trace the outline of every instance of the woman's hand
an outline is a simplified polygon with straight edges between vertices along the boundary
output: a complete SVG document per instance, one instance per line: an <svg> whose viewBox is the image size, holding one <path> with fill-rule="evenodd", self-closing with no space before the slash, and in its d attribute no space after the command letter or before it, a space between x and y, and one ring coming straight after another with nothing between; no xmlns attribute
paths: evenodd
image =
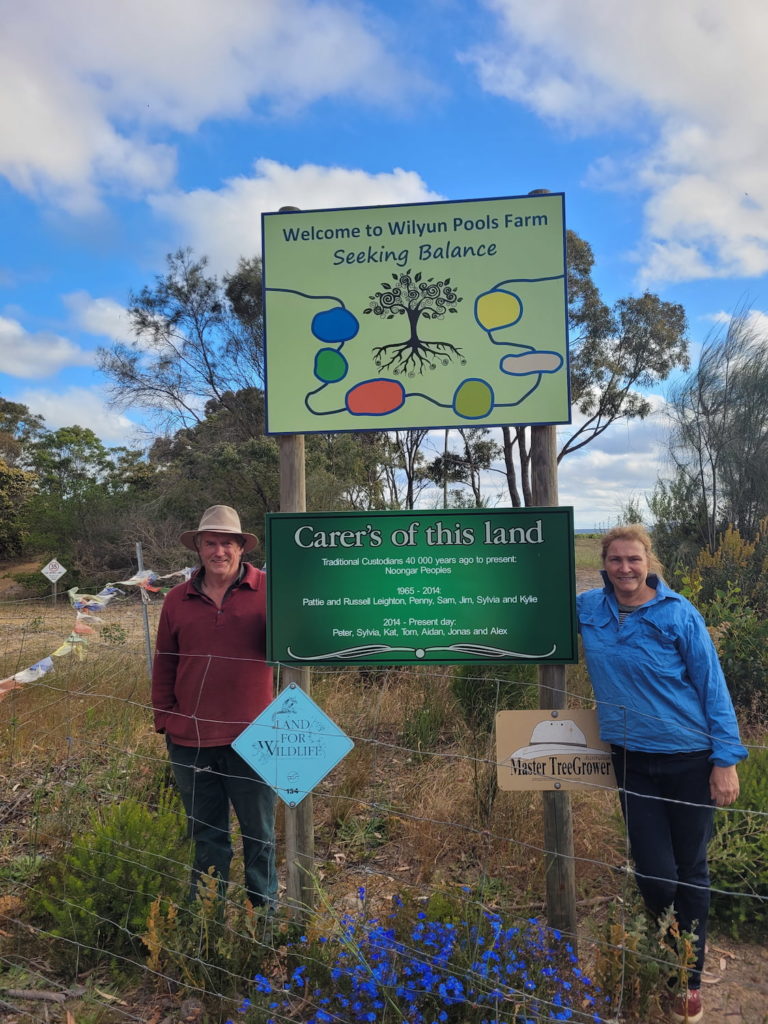
<svg viewBox="0 0 768 1024"><path fill-rule="evenodd" d="M710 794L717 807L730 806L738 797L740 789L736 765L724 766L714 765L711 770L710 781Z"/></svg>

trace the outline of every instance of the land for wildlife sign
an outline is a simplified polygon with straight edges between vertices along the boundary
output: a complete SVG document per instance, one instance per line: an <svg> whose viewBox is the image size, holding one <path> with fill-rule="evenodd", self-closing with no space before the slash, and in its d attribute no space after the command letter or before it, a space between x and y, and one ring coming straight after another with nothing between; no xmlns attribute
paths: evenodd
<svg viewBox="0 0 768 1024"><path fill-rule="evenodd" d="M566 296L564 196L558 192L537 195L404 206L382 206L263 214L262 222L266 349L267 432L273 434L485 425L564 423L570 422Z"/></svg>

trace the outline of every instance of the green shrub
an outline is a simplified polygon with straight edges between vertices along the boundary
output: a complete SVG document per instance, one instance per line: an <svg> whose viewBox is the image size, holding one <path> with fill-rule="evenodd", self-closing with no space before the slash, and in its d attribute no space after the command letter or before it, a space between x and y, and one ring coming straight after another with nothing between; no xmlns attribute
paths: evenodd
<svg viewBox="0 0 768 1024"><path fill-rule="evenodd" d="M737 531L729 527L720 538L717 550L712 555L705 549L700 552L694 568L682 578L682 593L695 603L711 628L732 697L738 709L747 714L755 724L764 724L768 718L768 522L764 519L754 542L745 541Z"/></svg>
<svg viewBox="0 0 768 1024"><path fill-rule="evenodd" d="M102 626L100 630L100 637L101 641L112 646L123 646L127 643L128 635L127 631L123 626L118 623L109 623Z"/></svg>
<svg viewBox="0 0 768 1024"><path fill-rule="evenodd" d="M715 830L709 852L713 889L725 892L713 891L711 914L713 924L736 939L752 938L764 941L768 936L768 830L764 816L768 803L768 750L755 748L739 767L741 794L733 808L716 813Z"/></svg>
<svg viewBox="0 0 768 1024"><path fill-rule="evenodd" d="M173 899L159 896L152 902L147 915L146 931L140 936L147 951L147 967L156 975L163 988L168 982L189 987L195 993L217 993L219 1000L231 999L241 988L243 979L251 977L273 953L273 946L285 941L283 936L274 936L274 919L262 908L255 908L246 900L225 906L220 898L218 879L209 874L202 877L198 884L198 899L180 908ZM213 1019L223 1019L220 1013Z"/></svg>
<svg viewBox="0 0 768 1024"><path fill-rule="evenodd" d="M154 810L134 799L128 799L93 812L90 830L74 836L66 854L46 867L32 910L34 915L53 936L68 940L59 947L66 962L76 955L81 970L86 960L99 959L102 951L129 958L141 951L140 938L145 928L150 905L159 893L178 899L184 891L189 862L183 815L179 813L176 795L168 791Z"/></svg>
<svg viewBox="0 0 768 1024"><path fill-rule="evenodd" d="M10 575L12 580L20 585L29 596L34 597L44 597L50 595L52 591L52 583L40 572L34 572L30 573L18 573Z"/></svg>
<svg viewBox="0 0 768 1024"><path fill-rule="evenodd" d="M506 665L464 665L459 668L452 685L453 694L468 725L474 730L489 733L493 730L496 712L503 710L516 710L536 708L538 700L537 670L534 664Z"/></svg>
<svg viewBox="0 0 768 1024"><path fill-rule="evenodd" d="M748 713L753 725L765 724L768 717L768 621L759 617L754 610L742 603L733 610L730 620L722 624L716 639L719 656L733 701L740 711Z"/></svg>
<svg viewBox="0 0 768 1024"><path fill-rule="evenodd" d="M603 926L595 963L594 980L613 1010L611 1018L645 1023L660 1010L659 998L666 990L669 980L683 982L695 960L694 947L695 937L690 933L680 933L671 911L657 924L642 907L637 893L631 905L610 904L607 922Z"/></svg>

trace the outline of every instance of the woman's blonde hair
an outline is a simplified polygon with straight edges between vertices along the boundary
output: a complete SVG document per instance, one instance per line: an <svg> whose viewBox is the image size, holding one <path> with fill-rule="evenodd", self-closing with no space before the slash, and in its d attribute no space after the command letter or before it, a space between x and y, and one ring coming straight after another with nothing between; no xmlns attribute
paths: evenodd
<svg viewBox="0 0 768 1024"><path fill-rule="evenodd" d="M649 564L649 572L662 578L664 570L662 565L653 550L652 541L645 527L640 524L629 524L622 526L617 526L606 532L601 539L601 557L604 565L610 543L617 541L632 541L640 543L644 548Z"/></svg>

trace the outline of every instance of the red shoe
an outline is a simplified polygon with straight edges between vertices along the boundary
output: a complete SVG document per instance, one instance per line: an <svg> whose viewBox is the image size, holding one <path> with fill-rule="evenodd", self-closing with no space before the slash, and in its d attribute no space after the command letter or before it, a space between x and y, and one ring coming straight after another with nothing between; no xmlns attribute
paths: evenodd
<svg viewBox="0 0 768 1024"><path fill-rule="evenodd" d="M673 1000L670 1012L670 1020L677 1024L696 1024L703 1019L703 1011L700 991L696 989L689 989L679 995Z"/></svg>

